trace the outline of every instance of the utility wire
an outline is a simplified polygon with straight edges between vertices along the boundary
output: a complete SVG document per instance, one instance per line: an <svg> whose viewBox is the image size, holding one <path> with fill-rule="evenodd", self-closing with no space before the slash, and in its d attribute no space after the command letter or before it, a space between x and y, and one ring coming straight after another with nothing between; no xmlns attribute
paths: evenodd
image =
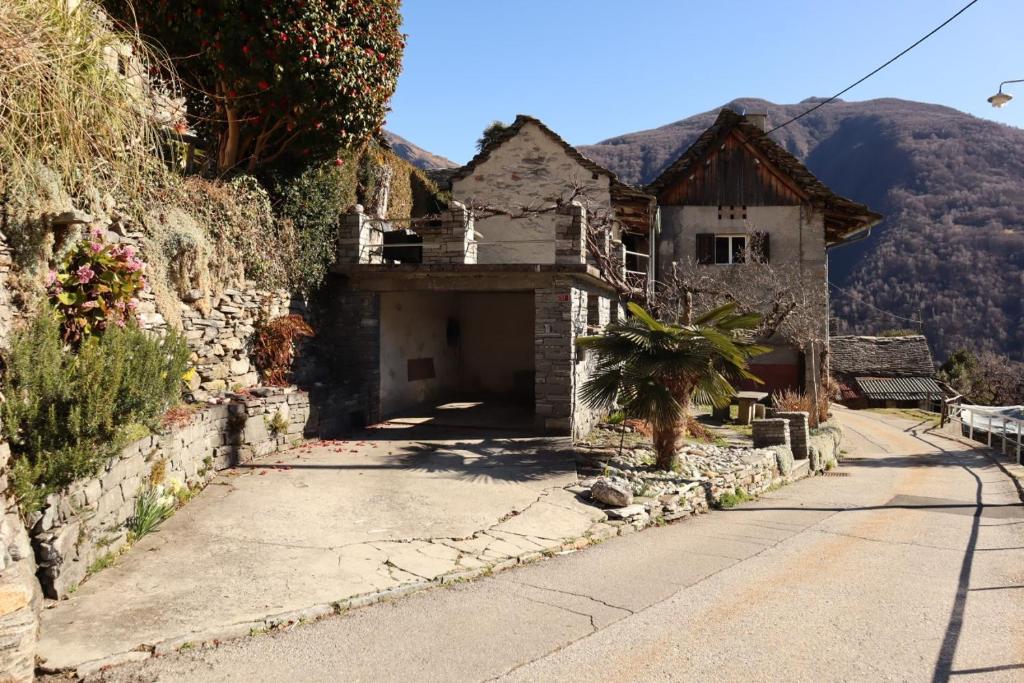
<svg viewBox="0 0 1024 683"><path fill-rule="evenodd" d="M847 92L876 74L905 55L950 23L980 0L971 0L958 11L928 33L877 68L839 92L798 115L771 129L766 134L770 134L800 119L841 96Z"/></svg>
<svg viewBox="0 0 1024 683"><path fill-rule="evenodd" d="M870 303L851 292L829 281L828 285L841 292L858 302L868 307L897 319L916 324L923 327L923 320L903 317L876 306Z"/></svg>

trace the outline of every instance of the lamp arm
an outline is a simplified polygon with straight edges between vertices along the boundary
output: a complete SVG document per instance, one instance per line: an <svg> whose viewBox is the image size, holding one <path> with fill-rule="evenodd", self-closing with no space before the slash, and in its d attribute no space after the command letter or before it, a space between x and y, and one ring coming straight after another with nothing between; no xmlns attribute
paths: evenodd
<svg viewBox="0 0 1024 683"><path fill-rule="evenodd" d="M1004 81L999 84L999 92L1002 92L1002 87L1007 84L1017 83L1021 83L1024 82L1024 79L1017 79L1013 80L1010 80Z"/></svg>

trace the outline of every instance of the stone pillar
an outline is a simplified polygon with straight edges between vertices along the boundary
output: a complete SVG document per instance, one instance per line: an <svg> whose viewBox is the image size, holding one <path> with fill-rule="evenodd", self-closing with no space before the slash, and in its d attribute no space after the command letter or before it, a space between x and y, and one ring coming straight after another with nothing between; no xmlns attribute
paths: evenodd
<svg viewBox="0 0 1024 683"><path fill-rule="evenodd" d="M535 412L539 426L546 430L566 434L571 431L572 389L571 365L574 361L573 336L571 332L572 300L570 288L556 287L535 289Z"/></svg>
<svg viewBox="0 0 1024 683"><path fill-rule="evenodd" d="M330 364L331 381L340 390L358 397L358 404L366 408L363 416L321 414L320 421L328 421L328 433L341 431L358 418L369 425L381 419L380 403L380 295L375 292L342 291L337 295L332 324L323 332L330 336L321 341L328 346L321 351L324 360Z"/></svg>
<svg viewBox="0 0 1024 683"><path fill-rule="evenodd" d="M808 422L809 414L804 411L780 412L775 413L776 418L788 420L791 446L795 459L808 459L808 451L809 431Z"/></svg>
<svg viewBox="0 0 1024 683"><path fill-rule="evenodd" d="M752 423L752 435L754 447L759 448L774 446L790 446L790 425L787 419L776 418L755 420Z"/></svg>
<svg viewBox="0 0 1024 683"><path fill-rule="evenodd" d="M362 206L357 204L351 210L343 216L340 222L338 240L338 262L345 264L378 264L383 262L383 232L374 220L365 214Z"/></svg>
<svg viewBox="0 0 1024 683"><path fill-rule="evenodd" d="M587 232L587 219L586 210L580 202L575 201L570 204L559 208L556 215L556 253L555 260L556 264L582 264L587 262L586 236Z"/></svg>
<svg viewBox="0 0 1024 683"><path fill-rule="evenodd" d="M477 264L477 246L475 235L473 213L463 204L456 201L451 201L448 222L448 251L457 253L458 262L468 264Z"/></svg>

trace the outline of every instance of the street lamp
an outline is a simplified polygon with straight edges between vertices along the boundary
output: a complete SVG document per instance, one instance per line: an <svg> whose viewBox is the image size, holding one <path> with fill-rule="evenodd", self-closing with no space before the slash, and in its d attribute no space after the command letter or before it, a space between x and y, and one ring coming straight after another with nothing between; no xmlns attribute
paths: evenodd
<svg viewBox="0 0 1024 683"><path fill-rule="evenodd" d="M1013 97L1011 94L1003 92L1002 87L1009 83L1019 83L1024 82L1024 79L1022 79L1005 81L999 84L999 88L997 93L986 100L995 108L1000 108L1006 105Z"/></svg>

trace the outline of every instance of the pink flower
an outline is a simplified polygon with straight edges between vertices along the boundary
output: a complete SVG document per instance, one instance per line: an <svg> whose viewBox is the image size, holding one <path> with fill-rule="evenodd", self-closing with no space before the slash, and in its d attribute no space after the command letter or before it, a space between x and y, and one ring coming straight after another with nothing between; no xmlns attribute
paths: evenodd
<svg viewBox="0 0 1024 683"><path fill-rule="evenodd" d="M130 311L134 312L137 310L139 302L137 298L131 298L128 302L127 306Z"/></svg>
<svg viewBox="0 0 1024 683"><path fill-rule="evenodd" d="M102 241L103 235L104 234L102 229L98 227L95 227L90 230L90 234L92 238L98 241Z"/></svg>
<svg viewBox="0 0 1024 683"><path fill-rule="evenodd" d="M125 245L122 249L121 247L120 255L128 259L132 258L135 254L134 248L130 245Z"/></svg>
<svg viewBox="0 0 1024 683"><path fill-rule="evenodd" d="M89 246L91 251L95 254L100 252L103 248L103 244L99 242L91 242Z"/></svg>
<svg viewBox="0 0 1024 683"><path fill-rule="evenodd" d="M50 287L57 283L57 272L53 270L50 270L47 275L46 282L46 286Z"/></svg>
<svg viewBox="0 0 1024 683"><path fill-rule="evenodd" d="M89 265L83 265L77 269L76 274L79 284L87 284L95 277L95 273Z"/></svg>
<svg viewBox="0 0 1024 683"><path fill-rule="evenodd" d="M126 322L122 319L120 318L115 321L118 327L122 329L126 327Z"/></svg>
<svg viewBox="0 0 1024 683"><path fill-rule="evenodd" d="M139 260L134 258L130 258L125 261L125 266L129 272L136 272L142 269L144 264Z"/></svg>

